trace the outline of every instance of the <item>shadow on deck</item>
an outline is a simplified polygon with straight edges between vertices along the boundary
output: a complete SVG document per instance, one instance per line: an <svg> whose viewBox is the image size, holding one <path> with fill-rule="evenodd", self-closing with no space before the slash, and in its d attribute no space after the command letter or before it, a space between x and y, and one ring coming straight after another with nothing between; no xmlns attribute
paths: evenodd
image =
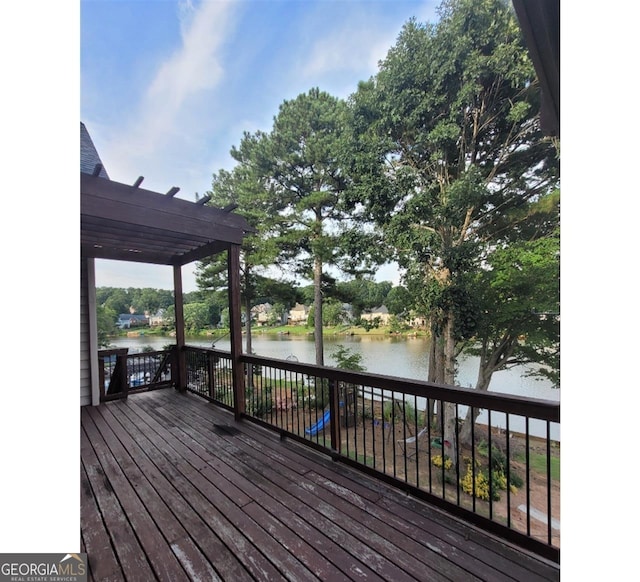
<svg viewBox="0 0 640 582"><path fill-rule="evenodd" d="M88 554L91 580L293 580L392 580L459 581L482 580L559 580L559 565L520 549L381 482L249 422L236 423L232 414L189 394L163 389L92 407L82 407L81 470L81 515L82 551Z"/></svg>

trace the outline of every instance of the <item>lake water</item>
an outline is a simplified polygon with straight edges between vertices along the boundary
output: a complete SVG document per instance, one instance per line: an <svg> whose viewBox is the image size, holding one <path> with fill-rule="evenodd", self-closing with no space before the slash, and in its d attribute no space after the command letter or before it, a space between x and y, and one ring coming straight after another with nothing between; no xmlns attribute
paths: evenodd
<svg viewBox="0 0 640 582"><path fill-rule="evenodd" d="M428 366L428 340L424 338L398 338L394 337L358 335L358 336L325 337L325 365L336 366L336 361L331 357L339 344L362 356L361 365L369 372L426 381ZM494 374L490 386L490 392L506 393L538 399L560 401L560 391L547 380L540 380L527 376L530 366L519 366L508 370L504 370ZM294 356L301 362L315 364L315 349L312 336L266 335L257 335L252 336L253 352L258 355L281 359ZM120 337L111 342L117 347L128 347L130 353L140 352L146 345L158 350L169 344L175 343L175 338L154 336ZM478 369L478 357L460 357L457 384L466 387L475 386ZM187 345L211 348L213 340L201 337L186 337ZM229 337L214 341L216 349L230 350ZM533 435L542 436L543 424L532 421L530 430ZM491 424L504 427L504 419L494 412ZM560 440L560 426L552 425L552 439ZM511 422L519 419L511 417L510 425L513 430L523 430ZM483 423L483 414L477 421Z"/></svg>

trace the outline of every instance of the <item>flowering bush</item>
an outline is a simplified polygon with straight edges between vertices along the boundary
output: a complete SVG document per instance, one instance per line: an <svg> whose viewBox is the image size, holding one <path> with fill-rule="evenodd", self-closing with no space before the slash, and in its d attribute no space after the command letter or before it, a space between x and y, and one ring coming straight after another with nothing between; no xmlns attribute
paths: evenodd
<svg viewBox="0 0 640 582"><path fill-rule="evenodd" d="M442 467L444 461L444 467L447 471L449 468L450 470L453 465L452 461L448 458L442 459L444 458L440 455L436 455L432 457L432 464L436 466L437 467Z"/></svg>
<svg viewBox="0 0 640 582"><path fill-rule="evenodd" d="M485 474L481 472L475 473L475 496L480 499L489 501L489 482ZM467 472L461 480L462 490L470 495L474 495L474 476L470 463L467 466ZM494 490L494 500L496 495ZM499 500L499 494L497 498Z"/></svg>

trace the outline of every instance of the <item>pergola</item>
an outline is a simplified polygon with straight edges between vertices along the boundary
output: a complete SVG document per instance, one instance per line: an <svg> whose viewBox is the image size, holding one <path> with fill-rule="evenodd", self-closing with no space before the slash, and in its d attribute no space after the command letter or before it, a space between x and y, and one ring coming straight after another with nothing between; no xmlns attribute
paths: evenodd
<svg viewBox="0 0 640 582"><path fill-rule="evenodd" d="M176 341L179 355L185 343L181 266L226 251L228 263L231 351L235 363L241 352L241 334L239 264L240 245L246 232L252 231L244 218L232 212L232 208L221 209L207 206L208 197L192 202L174 197L179 189L174 187L164 194L141 188L142 176L131 185L109 180L85 127L81 123L81 172L80 176L81 212L81 261L98 258L173 266L176 325ZM178 357L178 388L185 387L184 358ZM88 285L87 294L91 305L91 295L95 296L95 286ZM242 370L241 366L234 366L234 370Z"/></svg>
<svg viewBox="0 0 640 582"><path fill-rule="evenodd" d="M81 173L81 247L83 254L96 258L112 259L155 264L179 266L193 262L229 249L232 245L240 245L248 226L244 218L231 212L204 205L208 196L194 203L174 197L178 190L174 188L163 194L141 188L142 177L131 186L94 175Z"/></svg>

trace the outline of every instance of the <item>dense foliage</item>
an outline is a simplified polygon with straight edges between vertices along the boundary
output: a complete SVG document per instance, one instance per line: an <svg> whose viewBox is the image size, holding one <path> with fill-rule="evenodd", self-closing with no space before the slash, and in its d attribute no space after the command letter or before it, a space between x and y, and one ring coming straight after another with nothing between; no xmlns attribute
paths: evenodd
<svg viewBox="0 0 640 582"><path fill-rule="evenodd" d="M99 287L96 291L96 304L110 310L115 314L116 319L118 314L129 313L132 308L137 313L143 313L146 311L154 313L161 309L165 309L174 304L173 292L168 290L148 288L129 288Z"/></svg>

